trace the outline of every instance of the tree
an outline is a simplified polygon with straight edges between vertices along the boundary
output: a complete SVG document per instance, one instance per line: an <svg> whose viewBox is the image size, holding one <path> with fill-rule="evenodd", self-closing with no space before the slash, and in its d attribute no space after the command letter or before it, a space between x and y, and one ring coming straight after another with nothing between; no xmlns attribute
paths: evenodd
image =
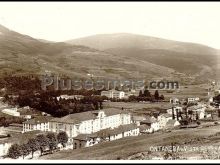
<svg viewBox="0 0 220 165"><path fill-rule="evenodd" d="M161 95L160 98L162 100L166 99L165 98L164 95Z"/></svg>
<svg viewBox="0 0 220 165"><path fill-rule="evenodd" d="M28 144L28 147L30 147L32 153L32 157L33 159L34 152L35 152L40 149L40 147L39 143L36 139L32 138L31 140L30 138L27 144Z"/></svg>
<svg viewBox="0 0 220 165"><path fill-rule="evenodd" d="M151 92L150 94L149 90L145 89L144 92L144 96L147 97L151 97Z"/></svg>
<svg viewBox="0 0 220 165"><path fill-rule="evenodd" d="M142 97L143 95L142 90L140 90L139 93L139 97Z"/></svg>
<svg viewBox="0 0 220 165"><path fill-rule="evenodd" d="M18 144L14 144L9 148L8 155L9 157L13 159L16 159L20 157L21 155L22 157L22 153L21 148Z"/></svg>
<svg viewBox="0 0 220 165"><path fill-rule="evenodd" d="M49 148L51 152L51 154L56 147L57 147L57 142L58 144L57 139L54 133L49 133L48 132L47 137L49 140Z"/></svg>
<svg viewBox="0 0 220 165"><path fill-rule="evenodd" d="M41 155L41 157L46 147L49 147L49 140L45 135L41 134L39 135L37 135L36 139L38 142L40 146Z"/></svg>
<svg viewBox="0 0 220 165"><path fill-rule="evenodd" d="M67 142L68 142L68 136L66 132L60 132L57 136L58 143L61 143L63 147L65 147Z"/></svg>
<svg viewBox="0 0 220 165"><path fill-rule="evenodd" d="M154 96L156 100L159 100L159 93L157 89L154 94Z"/></svg>
<svg viewBox="0 0 220 165"><path fill-rule="evenodd" d="M31 153L31 149L28 144L23 144L22 143L21 148L23 159L28 155Z"/></svg>

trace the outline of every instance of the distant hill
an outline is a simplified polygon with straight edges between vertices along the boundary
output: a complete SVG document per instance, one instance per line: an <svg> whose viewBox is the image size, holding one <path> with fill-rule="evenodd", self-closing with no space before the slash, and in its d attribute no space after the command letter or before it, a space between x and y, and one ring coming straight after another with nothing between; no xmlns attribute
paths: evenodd
<svg viewBox="0 0 220 165"><path fill-rule="evenodd" d="M133 58L126 58L115 55L114 54L80 45L71 45L66 43L60 42L61 43L42 42L42 40L38 40L31 37L10 30L2 26L0 28L1 35L0 36L0 74L11 73L18 75L21 74L44 74L49 71L50 72L58 74L66 75L71 77L88 78L87 74L90 73L97 77L114 78L139 78L161 76L167 76L175 70L165 67L161 66L145 61Z"/></svg>
<svg viewBox="0 0 220 165"><path fill-rule="evenodd" d="M169 40L153 37L124 33L117 33L115 34L103 34L86 37L67 41L67 43L84 45L108 52L124 58L133 58L165 67L169 68L186 75L196 77L197 79L212 78L217 76L217 65L219 64L218 57L219 52L215 49L207 46L193 43L189 43Z"/></svg>
<svg viewBox="0 0 220 165"><path fill-rule="evenodd" d="M188 80L192 78L199 82L215 77L216 71L218 64L217 60L216 50L206 46L195 44L178 42L156 38L124 33L122 34L97 35L65 42L50 42L40 39L36 39L29 36L17 33L2 26L0 26L0 76L7 74L13 74L17 75L24 74L37 74L41 75L49 72L77 78L88 78L88 73L92 74L96 77L115 78L121 79L134 78L142 79L161 78Z"/></svg>
<svg viewBox="0 0 220 165"><path fill-rule="evenodd" d="M130 48L141 49L157 49L173 51L194 54L214 54L218 51L217 50L207 46L193 43L189 43L176 41L169 40L160 38L141 35L132 34L128 33L117 33L113 34L101 34L80 38L67 41L65 42L76 45L84 45L100 50L112 49L117 48L127 48L132 49Z"/></svg>

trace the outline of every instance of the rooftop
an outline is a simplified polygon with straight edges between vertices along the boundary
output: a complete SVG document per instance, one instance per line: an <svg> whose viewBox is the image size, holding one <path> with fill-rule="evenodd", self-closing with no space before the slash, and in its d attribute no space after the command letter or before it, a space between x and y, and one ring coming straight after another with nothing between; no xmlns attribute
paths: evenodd
<svg viewBox="0 0 220 165"><path fill-rule="evenodd" d="M140 132L144 131L151 128L149 125L144 124L139 126L140 130Z"/></svg>
<svg viewBox="0 0 220 165"><path fill-rule="evenodd" d="M142 124L151 124L157 122L154 118L148 116L146 119L146 120L141 121Z"/></svg>
<svg viewBox="0 0 220 165"><path fill-rule="evenodd" d="M28 120L22 123L27 124L36 124L49 122L52 118L53 120L53 117L43 116L39 116L41 117L38 117Z"/></svg>
<svg viewBox="0 0 220 165"><path fill-rule="evenodd" d="M115 108L106 108L108 109L104 109L91 111L84 112L71 114L63 117L61 118L55 118L51 120L51 122L68 123L74 123L76 124L82 122L80 121L92 120L97 118L97 114L101 111L105 111L104 112L106 116L110 116L125 113L123 114L129 113L124 110L120 110Z"/></svg>
<svg viewBox="0 0 220 165"><path fill-rule="evenodd" d="M129 131L134 129L139 128L136 124L132 123L133 124L122 125L118 127L113 129L109 128L101 130L92 134L80 134L76 137L73 138L79 140L85 140L83 141L90 139L90 138L99 137L106 137L120 134L124 132Z"/></svg>
<svg viewBox="0 0 220 165"><path fill-rule="evenodd" d="M169 126L173 126L177 121L172 119L168 121L166 125Z"/></svg>

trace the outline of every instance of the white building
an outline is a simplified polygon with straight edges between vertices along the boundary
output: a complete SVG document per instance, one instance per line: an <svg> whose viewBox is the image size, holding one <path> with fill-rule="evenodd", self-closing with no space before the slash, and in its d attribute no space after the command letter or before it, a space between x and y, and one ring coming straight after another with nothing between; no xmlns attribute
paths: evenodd
<svg viewBox="0 0 220 165"><path fill-rule="evenodd" d="M6 140L2 139L1 141L0 139L0 158L7 155L9 149L12 144L13 143L9 142L6 138Z"/></svg>
<svg viewBox="0 0 220 165"><path fill-rule="evenodd" d="M42 117L37 117L26 121L24 122L23 123L23 131L22 131L23 133L26 132L38 130L41 131L49 131L49 122L52 118L53 117L40 116Z"/></svg>
<svg viewBox="0 0 220 165"><path fill-rule="evenodd" d="M3 113L13 116L18 117L20 116L20 112L18 112L16 107L14 108L6 108L2 110L2 114Z"/></svg>
<svg viewBox="0 0 220 165"><path fill-rule="evenodd" d="M168 114L173 116L174 114L174 119L177 120L177 112L180 113L178 112L183 112L183 108L180 106L173 106L173 107L167 110L167 112ZM178 120L182 119L180 118L182 117L178 116Z"/></svg>
<svg viewBox="0 0 220 165"><path fill-rule="evenodd" d="M175 120L171 120L173 119L170 120L167 122L165 127L167 128L165 129L171 129L180 125L179 121Z"/></svg>
<svg viewBox="0 0 220 165"><path fill-rule="evenodd" d="M200 100L199 97L190 97L192 98L187 98L187 102L190 103L198 102Z"/></svg>
<svg viewBox="0 0 220 165"><path fill-rule="evenodd" d="M101 142L110 141L116 140L119 139L130 136L138 136L140 132L139 126L138 128L137 125L133 123L130 124L124 125L122 125L113 129L109 128L102 130L92 134L80 134L77 136L73 138L73 148L75 149L83 147L88 147L92 146Z"/></svg>
<svg viewBox="0 0 220 165"><path fill-rule="evenodd" d="M105 96L109 98L116 98L121 99L125 97L125 92L121 91L114 90L111 90L107 91L103 91L101 92L101 96Z"/></svg>
<svg viewBox="0 0 220 165"><path fill-rule="evenodd" d="M180 100L178 98L172 97L174 98L170 98L170 103L174 104L178 104Z"/></svg>
<svg viewBox="0 0 220 165"><path fill-rule="evenodd" d="M109 109L104 109L100 110L90 111L79 113L71 114L61 118L55 118L51 120L50 121L50 131L55 132L65 131L69 137L70 142L72 138L77 136L81 134L90 134L106 129L110 128L111 129L117 128L122 125L132 124L131 115L129 114L124 111L113 108L107 108Z"/></svg>
<svg viewBox="0 0 220 165"><path fill-rule="evenodd" d="M58 102L60 99L66 99L66 100L70 99L74 99L79 100L83 98L85 96L81 95L59 95L61 96L57 97Z"/></svg>
<svg viewBox="0 0 220 165"><path fill-rule="evenodd" d="M147 118L146 116L146 120L142 121L141 120L141 125L145 125L148 126L146 132L152 133L159 130L160 128L159 122L153 117L148 116Z"/></svg>
<svg viewBox="0 0 220 165"><path fill-rule="evenodd" d="M206 106L202 104L197 105L191 106L187 108L188 114L192 116L191 117L193 120L202 119L206 116L205 115Z"/></svg>
<svg viewBox="0 0 220 165"><path fill-rule="evenodd" d="M160 129L166 128L165 127L166 125L169 120L172 120L172 115L171 114L163 113L165 114L161 114L158 116L158 120Z"/></svg>

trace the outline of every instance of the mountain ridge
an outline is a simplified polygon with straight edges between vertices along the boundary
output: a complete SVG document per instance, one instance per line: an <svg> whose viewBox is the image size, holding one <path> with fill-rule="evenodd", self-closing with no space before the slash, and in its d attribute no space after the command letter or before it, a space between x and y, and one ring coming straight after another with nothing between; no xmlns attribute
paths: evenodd
<svg viewBox="0 0 220 165"><path fill-rule="evenodd" d="M186 79L186 77L196 76L203 79L216 76L212 74L215 65L215 54L211 51L215 51L215 49L205 47L201 50L189 53L190 49L190 45L185 47L181 44L182 49L179 49L178 45L174 48L172 47L176 45L168 45L176 41L170 41L166 44L166 40L158 41L160 39L151 38L151 42L148 42L147 49L145 43L140 43L144 40L144 37L136 38L138 36L134 35L132 39L126 38L126 42L122 39L119 43L109 39L109 44L103 45L109 49L98 50L96 46L88 46L85 44L72 44L64 42L48 42L44 40L32 38L32 37L18 33L3 27L0 27L0 31L5 31L4 35L0 35L0 77L6 73L11 74L32 74L32 73L41 75L48 71L60 75L66 75L70 77L88 78L88 73L92 74L96 77L119 79L135 78L142 79L160 78L181 79ZM154 45L159 42L160 46ZM106 43L100 41L101 45ZM123 33L123 36L129 34ZM95 44L98 42L91 41ZM203 76L207 74L211 76ZM108 38L103 37L108 41ZM179 50L176 52L173 50Z"/></svg>

